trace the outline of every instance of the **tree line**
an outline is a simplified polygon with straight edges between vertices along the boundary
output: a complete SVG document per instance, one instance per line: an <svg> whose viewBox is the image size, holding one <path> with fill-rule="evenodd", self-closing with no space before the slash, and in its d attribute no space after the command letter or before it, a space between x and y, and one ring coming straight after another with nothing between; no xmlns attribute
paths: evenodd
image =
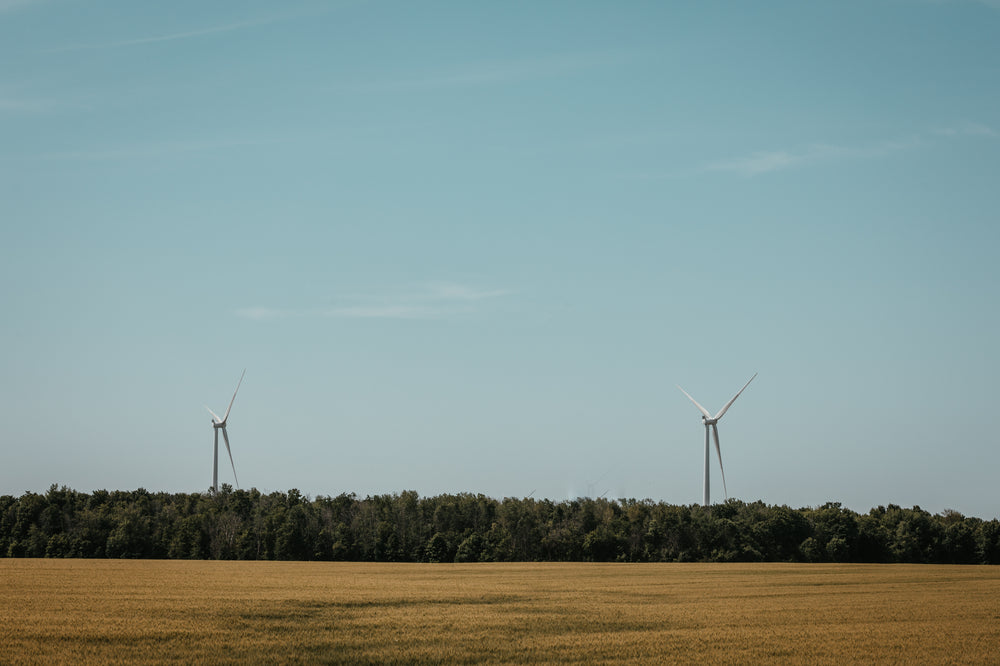
<svg viewBox="0 0 1000 666"><path fill-rule="evenodd" d="M574 561L617 562L725 562L736 561L1000 564L1000 521L968 517L949 509L940 514L889 504L860 515L836 502L799 509L731 499L708 508L632 499L581 498L563 501L491 497L467 493L421 497L413 491L359 498L354 494L308 498L295 489L265 494L256 489L234 490L227 484L217 493L152 493L145 490L83 492L53 485L45 494L0 495L0 557L140 558L278 560L336 560L393 562Z"/></svg>

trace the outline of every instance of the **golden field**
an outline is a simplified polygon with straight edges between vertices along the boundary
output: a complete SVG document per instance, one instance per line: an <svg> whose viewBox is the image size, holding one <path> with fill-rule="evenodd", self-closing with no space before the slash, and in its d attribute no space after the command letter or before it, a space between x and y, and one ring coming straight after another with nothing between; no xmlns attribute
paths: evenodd
<svg viewBox="0 0 1000 666"><path fill-rule="evenodd" d="M183 663L588 662L843 663L847 662L1000 663L1000 567L890 565L722 564L474 564L456 565L346 563L0 559L0 663Z"/></svg>

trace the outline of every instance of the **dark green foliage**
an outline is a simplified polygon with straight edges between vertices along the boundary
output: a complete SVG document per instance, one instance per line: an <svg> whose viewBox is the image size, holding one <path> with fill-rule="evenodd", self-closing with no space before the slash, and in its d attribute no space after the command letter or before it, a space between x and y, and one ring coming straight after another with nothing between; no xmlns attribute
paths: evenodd
<svg viewBox="0 0 1000 666"><path fill-rule="evenodd" d="M479 534L473 533L462 541L457 548L455 559L456 562L478 562L483 549L483 539Z"/></svg>
<svg viewBox="0 0 1000 666"><path fill-rule="evenodd" d="M353 494L311 499L294 490L263 495L257 490L235 490L224 484L219 493L178 494L97 490L88 494L53 485L45 495L0 496L0 557L100 557L127 558L331 560L421 562L583 561L620 562L713 561L897 562L971 564L1000 564L1000 521L967 517L950 510L935 516L917 507L881 506L862 516L836 503L801 509L732 500L712 507L670 505L651 501L580 498L563 502L509 498L501 500L467 493L422 498L414 491L360 498Z"/></svg>
<svg viewBox="0 0 1000 666"><path fill-rule="evenodd" d="M447 540L441 532L436 532L427 543L425 550L425 559L427 562L434 563L453 561L454 557L451 553Z"/></svg>

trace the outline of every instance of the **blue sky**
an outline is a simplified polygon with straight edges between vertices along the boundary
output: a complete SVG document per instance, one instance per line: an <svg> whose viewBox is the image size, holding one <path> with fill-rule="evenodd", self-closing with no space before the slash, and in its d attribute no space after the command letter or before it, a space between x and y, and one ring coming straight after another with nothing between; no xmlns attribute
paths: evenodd
<svg viewBox="0 0 1000 666"><path fill-rule="evenodd" d="M692 504L701 500L703 433L700 416L675 385L715 412L751 375L761 373L719 425L729 494L742 500L805 506L837 501L860 511L888 502L995 518L1000 448L992 421L998 371L1000 198L1000 3L908 0L744 3L596 2L156 2L0 1L0 494L67 486L199 492L211 483L212 433L206 406L223 411L244 367L248 370L228 425L241 486L310 493L462 492L554 498L603 494ZM713 499L723 490L713 451Z"/></svg>

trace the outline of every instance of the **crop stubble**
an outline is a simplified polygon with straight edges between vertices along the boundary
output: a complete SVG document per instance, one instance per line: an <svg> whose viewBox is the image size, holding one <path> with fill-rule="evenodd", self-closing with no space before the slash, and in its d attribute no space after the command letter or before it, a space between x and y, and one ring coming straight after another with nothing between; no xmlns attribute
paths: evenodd
<svg viewBox="0 0 1000 666"><path fill-rule="evenodd" d="M753 564L476 564L454 565L337 563L0 559L0 663L74 662L278 663L491 662L790 662L842 662L1000 663L1000 568L961 566Z"/></svg>

